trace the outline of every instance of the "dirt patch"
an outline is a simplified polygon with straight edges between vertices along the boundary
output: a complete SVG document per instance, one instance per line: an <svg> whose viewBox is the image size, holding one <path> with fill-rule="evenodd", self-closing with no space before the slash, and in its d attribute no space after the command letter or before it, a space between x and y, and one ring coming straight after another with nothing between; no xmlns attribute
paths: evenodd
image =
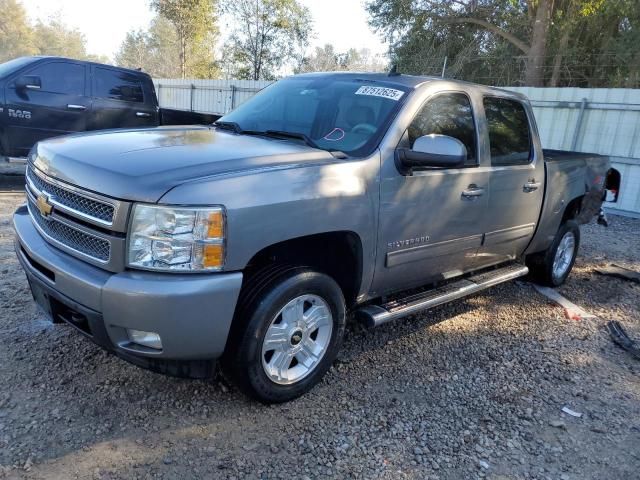
<svg viewBox="0 0 640 480"><path fill-rule="evenodd" d="M0 194L0 478L270 478L595 479L636 479L640 470L640 364L611 342L602 328L605 319L618 319L633 337L640 338L640 285L594 274L593 268L611 261L640 271L640 221L612 216L609 230L593 225L583 226L581 254L574 273L560 291L573 302L600 316L599 320L568 321L561 310L522 282L499 286L477 296L370 331L349 327L342 354L324 381L306 396L289 404L267 407L251 402L221 381L193 381L170 378L144 371L109 355L64 325L50 325L35 308L14 253L10 215L23 196ZM583 414L579 419L560 412L563 405Z"/></svg>

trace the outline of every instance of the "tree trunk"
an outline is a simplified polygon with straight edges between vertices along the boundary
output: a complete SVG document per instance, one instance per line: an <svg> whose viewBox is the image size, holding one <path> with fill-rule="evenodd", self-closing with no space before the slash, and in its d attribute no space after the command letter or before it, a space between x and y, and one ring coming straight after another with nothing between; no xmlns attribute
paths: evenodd
<svg viewBox="0 0 640 480"><path fill-rule="evenodd" d="M567 24L562 35L559 44L558 50L554 58L554 62L553 66L552 75L549 84L550 87L557 87L560 79L560 72L562 65L562 59L563 55L566 50L568 43L570 32L571 30Z"/></svg>
<svg viewBox="0 0 640 480"><path fill-rule="evenodd" d="M527 55L527 60L525 76L525 84L529 86L534 86L539 87L544 86L544 63L546 52L548 34L553 6L553 0L539 0L535 17L532 33L531 45Z"/></svg>
<svg viewBox="0 0 640 480"><path fill-rule="evenodd" d="M180 59L181 75L182 79L186 79L186 40L184 34L180 36L181 49L180 54Z"/></svg>

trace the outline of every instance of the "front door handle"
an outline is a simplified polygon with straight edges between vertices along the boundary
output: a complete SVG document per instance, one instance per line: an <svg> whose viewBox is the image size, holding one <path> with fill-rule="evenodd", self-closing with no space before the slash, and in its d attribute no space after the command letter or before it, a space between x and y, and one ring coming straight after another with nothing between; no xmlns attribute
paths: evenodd
<svg viewBox="0 0 640 480"><path fill-rule="evenodd" d="M523 185L523 191L527 193L528 193L532 192L536 190L541 186L541 182L535 182L535 180L529 180L528 182Z"/></svg>
<svg viewBox="0 0 640 480"><path fill-rule="evenodd" d="M150 113L142 112L136 112L136 116L139 117L147 118L151 116L151 114Z"/></svg>
<svg viewBox="0 0 640 480"><path fill-rule="evenodd" d="M473 200L483 195L485 190L484 189L479 187L474 184L470 184L468 188L462 191L462 196L463 198Z"/></svg>
<svg viewBox="0 0 640 480"><path fill-rule="evenodd" d="M83 105L75 104L68 104L67 107L68 109L73 110L78 110L83 111L87 109L87 107Z"/></svg>

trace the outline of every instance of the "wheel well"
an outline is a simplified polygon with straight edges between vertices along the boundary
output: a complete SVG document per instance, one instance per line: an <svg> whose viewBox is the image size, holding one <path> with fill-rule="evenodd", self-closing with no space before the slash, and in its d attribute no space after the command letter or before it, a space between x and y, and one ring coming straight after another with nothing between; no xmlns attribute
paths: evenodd
<svg viewBox="0 0 640 480"><path fill-rule="evenodd" d="M345 231L338 231L295 238L271 245L256 253L247 264L244 273L243 287L250 282L253 276L267 267L276 264L307 266L314 268L332 277L342 289L347 306L354 305L360 287L362 275L362 245L359 236L353 232Z"/></svg>
<svg viewBox="0 0 640 480"><path fill-rule="evenodd" d="M561 224L569 220L577 218L580 213L584 196L579 196L570 201L565 208L562 219Z"/></svg>

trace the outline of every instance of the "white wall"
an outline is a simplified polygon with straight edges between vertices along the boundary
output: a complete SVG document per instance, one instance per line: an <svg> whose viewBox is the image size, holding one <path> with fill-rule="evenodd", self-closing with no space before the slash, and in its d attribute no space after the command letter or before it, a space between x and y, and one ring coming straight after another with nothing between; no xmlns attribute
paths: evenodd
<svg viewBox="0 0 640 480"><path fill-rule="evenodd" d="M520 92L528 96L532 103L543 146L549 148L598 153L611 156L612 166L621 173L621 187L617 202L605 204L607 208L618 213L624 213L636 216L640 215L640 89L603 89L515 87L508 89ZM578 127L582 99L587 99L581 123Z"/></svg>
<svg viewBox="0 0 640 480"><path fill-rule="evenodd" d="M160 105L163 107L197 111L207 113L225 114L252 96L258 91L273 82L265 81L237 80L193 80L171 79L153 79Z"/></svg>

